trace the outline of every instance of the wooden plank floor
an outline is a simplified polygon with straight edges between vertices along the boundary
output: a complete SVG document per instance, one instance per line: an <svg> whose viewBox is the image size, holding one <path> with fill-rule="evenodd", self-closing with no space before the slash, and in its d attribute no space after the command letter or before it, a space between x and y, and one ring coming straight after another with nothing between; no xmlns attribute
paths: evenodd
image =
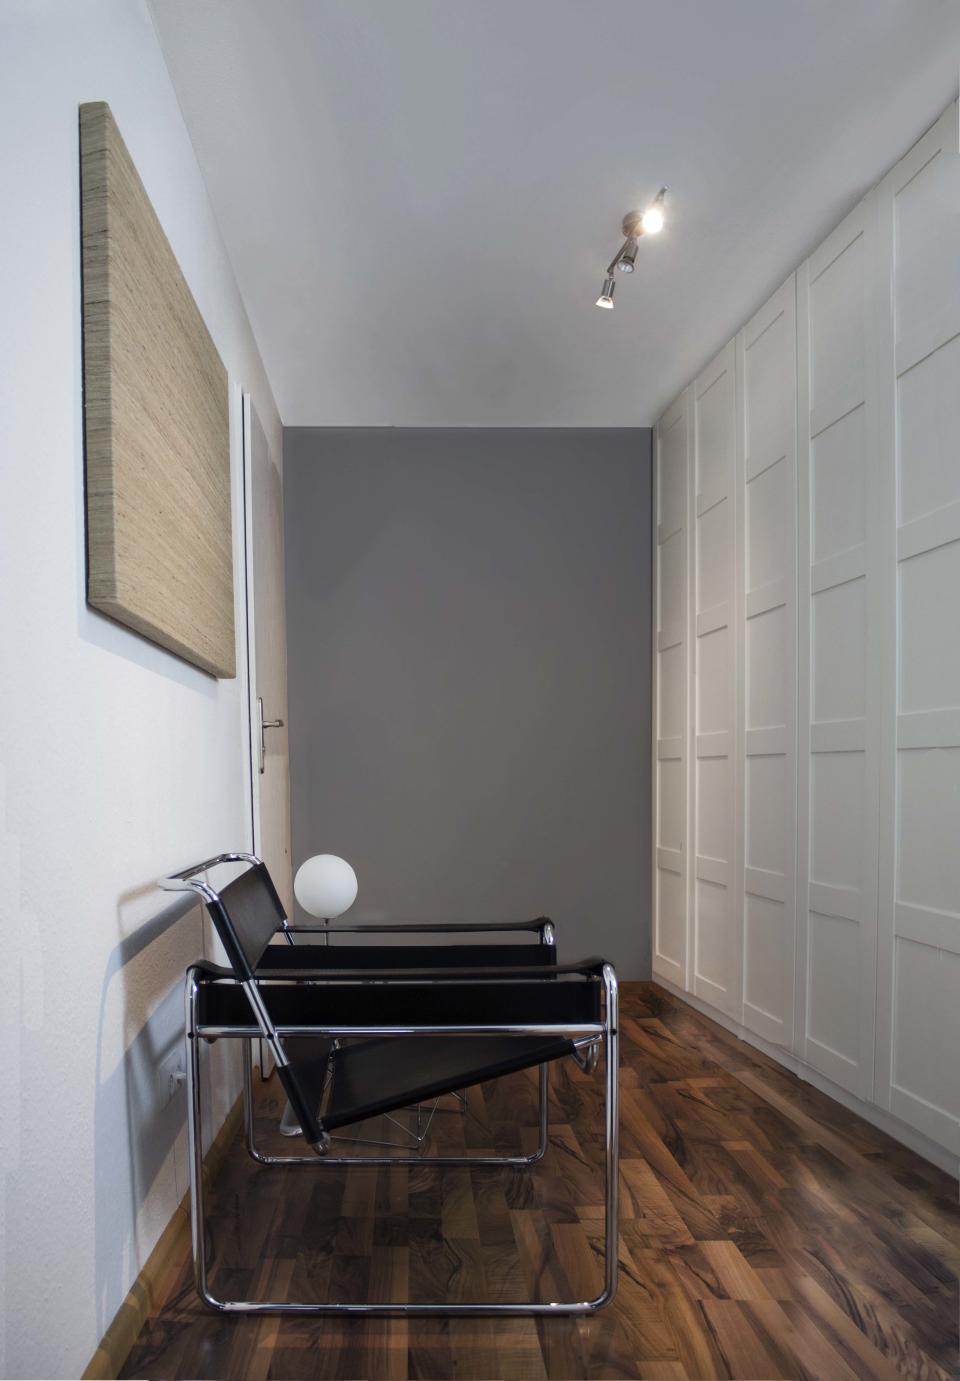
<svg viewBox="0 0 960 1381"><path fill-rule="evenodd" d="M145 1325L122 1374L149 1378L410 1378L794 1378L946 1381L959 1375L957 1334L960 1221L956 1182L651 984L623 985L621 1281L616 1304L590 1319L363 1319L220 1318L198 1304L186 1259L173 1273L161 1309ZM409 1289L414 1298L519 1297L530 1291L581 1297L600 1288L602 1084L565 1061L552 1068L551 1145L544 1163L529 1171L317 1168L280 1170L257 1167L236 1144L211 1194L217 1285L232 1292L298 1290L361 1300ZM471 1092L469 1114L438 1116L435 1145L444 1149L533 1147L536 1137L534 1080L522 1075ZM280 1113L275 1078L258 1093L265 1137Z"/></svg>

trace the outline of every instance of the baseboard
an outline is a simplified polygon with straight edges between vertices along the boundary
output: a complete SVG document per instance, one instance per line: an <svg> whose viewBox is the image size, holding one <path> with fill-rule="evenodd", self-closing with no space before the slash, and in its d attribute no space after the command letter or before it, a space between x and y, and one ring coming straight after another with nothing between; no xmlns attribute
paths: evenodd
<svg viewBox="0 0 960 1381"><path fill-rule="evenodd" d="M171 1268L191 1252L189 1198L188 1193L178 1206L123 1301L82 1375L82 1381L115 1381L121 1371L146 1319L157 1309L162 1293L162 1286ZM242 1126L242 1094L228 1113L205 1158L204 1164L207 1175L215 1175L224 1161L227 1151Z"/></svg>
<svg viewBox="0 0 960 1381"><path fill-rule="evenodd" d="M895 1140L955 1178L960 1178L960 1160L948 1150L884 1109L865 1102L836 1083L795 1054L766 1040L745 1026L658 974L651 981L675 998L765 1055Z"/></svg>

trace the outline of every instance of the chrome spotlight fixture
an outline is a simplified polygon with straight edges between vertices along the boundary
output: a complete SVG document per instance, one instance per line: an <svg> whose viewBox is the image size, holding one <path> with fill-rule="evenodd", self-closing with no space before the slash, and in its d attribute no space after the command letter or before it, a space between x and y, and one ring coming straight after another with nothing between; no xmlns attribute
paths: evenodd
<svg viewBox="0 0 960 1381"><path fill-rule="evenodd" d="M603 308L612 309L614 305L613 296L615 289L615 281L613 277L609 275L605 278L601 294L597 300L596 305Z"/></svg>
<svg viewBox="0 0 960 1381"><path fill-rule="evenodd" d="M615 286L614 275L616 270L625 273L634 272L640 237L644 235L656 234L663 228L666 187L662 187L653 201L645 210L632 210L623 217L621 229L625 237L624 242L607 268L602 291L596 302L597 306L610 309L614 306L613 295Z"/></svg>
<svg viewBox="0 0 960 1381"><path fill-rule="evenodd" d="M628 237L617 261L617 267L620 272L631 274L634 270L639 241L634 237Z"/></svg>

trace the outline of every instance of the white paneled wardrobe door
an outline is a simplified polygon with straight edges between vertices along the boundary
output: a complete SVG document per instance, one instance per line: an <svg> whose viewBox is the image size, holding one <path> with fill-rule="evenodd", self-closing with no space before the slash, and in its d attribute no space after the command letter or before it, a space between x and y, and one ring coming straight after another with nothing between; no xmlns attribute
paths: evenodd
<svg viewBox="0 0 960 1381"><path fill-rule="evenodd" d="M742 528L739 626L742 672L737 798L743 802L738 851L743 869L743 1025L767 1040L790 1047L794 1038L796 793L796 380L795 279L792 275L737 337L737 369L740 401L737 496Z"/></svg>
<svg viewBox="0 0 960 1381"><path fill-rule="evenodd" d="M691 894L692 922L692 990L698 997L739 1018L739 928L735 903L736 841L734 804L736 673L734 650L736 410L735 347L732 341L694 383L694 426L692 588L690 643L692 667L690 750L693 836Z"/></svg>
<svg viewBox="0 0 960 1381"><path fill-rule="evenodd" d="M657 519L655 577L656 644L656 680L654 702L654 821L653 972L679 986L685 987L687 912L687 786L686 782L687 666L687 545L689 490L689 390L685 390L657 424L655 478Z"/></svg>
<svg viewBox="0 0 960 1381"><path fill-rule="evenodd" d="M957 1155L960 1150L960 614L960 160L955 104L882 182L878 191L881 266L892 275L892 306L888 276L878 291L880 385L890 402L881 422L881 458L886 470L888 506L886 510L884 684L891 691L884 703L881 797L877 1098L890 1110Z"/></svg>
<svg viewBox="0 0 960 1381"><path fill-rule="evenodd" d="M802 1004L797 1023L800 1055L814 1067L861 1098L872 1100L876 970L879 710L876 433L877 405L869 342L875 243L875 193L871 193L826 240L798 272L799 543L798 986Z"/></svg>

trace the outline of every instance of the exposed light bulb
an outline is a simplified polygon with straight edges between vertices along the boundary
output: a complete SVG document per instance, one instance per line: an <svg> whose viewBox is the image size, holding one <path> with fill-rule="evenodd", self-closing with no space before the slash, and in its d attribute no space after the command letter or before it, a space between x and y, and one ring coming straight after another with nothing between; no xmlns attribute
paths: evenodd
<svg viewBox="0 0 960 1381"><path fill-rule="evenodd" d="M655 204L645 211L642 220L642 227L645 234L654 234L658 233L662 230L664 222L664 218L662 210L659 205Z"/></svg>
<svg viewBox="0 0 960 1381"><path fill-rule="evenodd" d="M614 305L613 298L615 287L615 280L611 277L607 277L604 281L603 288L601 294L596 301L596 305L601 308L612 309Z"/></svg>
<svg viewBox="0 0 960 1381"><path fill-rule="evenodd" d="M667 189L664 185L660 190L650 207L645 211L641 219L641 224L644 234L656 234L662 230L664 223L664 205Z"/></svg>

